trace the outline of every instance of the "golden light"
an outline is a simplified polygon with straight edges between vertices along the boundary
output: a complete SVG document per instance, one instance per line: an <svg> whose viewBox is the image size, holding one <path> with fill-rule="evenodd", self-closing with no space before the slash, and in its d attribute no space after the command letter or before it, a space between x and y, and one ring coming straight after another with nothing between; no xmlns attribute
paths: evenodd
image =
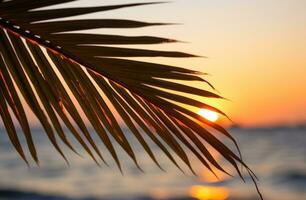
<svg viewBox="0 0 306 200"><path fill-rule="evenodd" d="M198 112L198 114L202 116L204 118L212 122L218 121L217 120L219 117L218 113L215 112L207 109L200 109Z"/></svg>
<svg viewBox="0 0 306 200"><path fill-rule="evenodd" d="M217 176L217 177L206 168L203 168L199 174L200 177L202 181L205 181L207 183L214 183L221 182L226 180L231 177L227 175L226 174L219 170L216 170L214 171ZM221 162L222 157L221 154L214 149L210 146L208 146L208 151L210 152L217 162Z"/></svg>
<svg viewBox="0 0 306 200"><path fill-rule="evenodd" d="M191 187L190 192L191 197L193 197L199 200L225 200L228 198L229 194L229 190L223 187L211 187L196 185L198 186L195 186Z"/></svg>

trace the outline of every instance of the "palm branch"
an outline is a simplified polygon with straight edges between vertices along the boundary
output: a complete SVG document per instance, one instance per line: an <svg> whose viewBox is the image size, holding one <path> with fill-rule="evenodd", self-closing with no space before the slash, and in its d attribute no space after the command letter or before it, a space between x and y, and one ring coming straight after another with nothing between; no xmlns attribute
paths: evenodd
<svg viewBox="0 0 306 200"><path fill-rule="evenodd" d="M234 138L221 126L205 119L186 108L186 105L198 108L206 108L226 116L223 112L203 102L191 98L189 94L207 98L223 98L213 92L181 83L199 81L212 86L200 76L205 73L184 68L155 63L136 61L134 57L194 57L194 55L175 51L159 51L155 50L117 47L113 45L136 45L169 43L177 41L171 39L148 36L130 36L81 33L77 31L101 28L105 29L110 28L126 29L166 25L162 23L152 23L120 19L79 19L69 20L61 18L130 7L154 4L159 2L125 4L108 6L50 9L41 10L40 8L75 1L73 0L0 0L0 100L1 104L0 113L4 125L11 142L22 159L28 164L22 145L19 140L13 120L17 119L24 135L31 155L35 162L39 162L28 119L23 106L23 99L38 119L52 144L65 160L68 161L58 142L58 138L73 151L77 153L75 149L68 139L63 128L63 124L69 129L69 133L76 139L94 161L99 165L99 159L106 162L101 152L97 146L80 113L82 111L121 171L121 163L111 140L110 135L116 141L140 169L137 158L118 121L113 111L115 110L149 156L161 169L162 167L148 144L148 138L155 143L176 166L181 169L177 161L179 159L188 166L190 170L194 172L185 148L192 152L208 170L214 173L212 166L218 170L228 174L214 158L207 148L206 142L222 155L236 170L239 175L243 180L239 165L243 166L256 184L256 176L243 161L240 155L233 151L208 130L212 128L231 140L239 148ZM76 109L75 100L82 110Z"/></svg>

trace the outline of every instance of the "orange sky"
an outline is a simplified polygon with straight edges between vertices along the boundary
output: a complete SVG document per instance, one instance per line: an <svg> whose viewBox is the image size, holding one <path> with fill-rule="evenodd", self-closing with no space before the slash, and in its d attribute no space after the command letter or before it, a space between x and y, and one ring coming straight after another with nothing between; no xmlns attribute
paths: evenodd
<svg viewBox="0 0 306 200"><path fill-rule="evenodd" d="M223 96L232 101L223 101L209 100L210 103L225 111L234 121L240 124L250 126L286 123L293 124L306 121L306 94L305 90L306 82L306 0L258 0L254 1L236 0L218 0L214 1L198 0L175 0L173 3L125 9L91 15L95 17L114 18L124 18L141 20L153 22L175 22L183 25L155 27L127 30L98 30L102 33L133 35L151 35L172 38L188 42L189 43L168 44L145 46L146 48L166 50L178 50L205 56L209 58L171 59L162 58L144 59L151 61L191 68L213 74L207 78L213 83ZM73 5L80 6L98 5L104 2L95 0L91 1L81 0ZM129 0L123 1L108 1L103 4L130 2L136 2Z"/></svg>
<svg viewBox="0 0 306 200"><path fill-rule="evenodd" d="M158 59L162 62L191 67L212 74L208 79L215 85L222 95L232 101L223 101L209 100L212 104L225 111L235 122L249 126L286 123L293 124L306 121L306 94L305 90L306 82L306 11L306 1L300 0L269 0L245 1L241 0L231 1L220 0L214 1L193 0L189 1L180 0L167 5L151 6L145 14L153 11L144 18L153 21L160 20L174 22L182 22L184 25L157 28L157 32L155 27L147 29L149 33L170 37L189 42L182 44L163 45L162 49L176 49L210 57L206 59L201 58L185 59ZM158 16L154 15L153 8L161 9ZM138 15L134 12L133 17Z"/></svg>

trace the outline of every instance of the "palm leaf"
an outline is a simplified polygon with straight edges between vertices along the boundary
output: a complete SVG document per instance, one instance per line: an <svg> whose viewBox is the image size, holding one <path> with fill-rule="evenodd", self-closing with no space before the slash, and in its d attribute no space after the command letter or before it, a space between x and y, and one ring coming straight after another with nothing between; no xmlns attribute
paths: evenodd
<svg viewBox="0 0 306 200"><path fill-rule="evenodd" d="M255 175L235 152L226 146L207 129L212 128L229 138L238 147L234 138L222 127L205 119L185 108L184 105L209 109L226 116L223 112L203 102L192 99L188 94L206 98L223 98L213 92L178 82L201 82L213 86L201 77L204 73L184 68L134 60L133 57L195 57L194 55L175 51L161 51L145 49L117 47L113 45L133 45L156 44L176 42L172 39L149 36L130 36L80 33L74 31L80 31L98 28L112 28L125 29L155 26L168 25L163 23L154 23L120 19L81 19L67 20L62 18L110 10L161 3L162 2L137 3L95 7L48 9L41 10L40 8L64 3L73 2L73 0L10 0L0 2L0 86L1 118L12 143L22 159L28 162L18 138L12 118L16 118L20 125L25 136L29 150L34 161L39 162L26 113L23 108L22 97L40 122L52 144L61 155L68 162L60 146L58 139L72 150L77 153L66 134L71 134L80 144L94 161L99 165L99 159L106 163L103 156L87 128L73 99L77 101L82 111L109 152L121 171L121 164L110 136L116 141L140 169L135 153L113 111L115 110L149 156L158 166L162 168L150 147L146 138L150 138L178 168L182 169L176 159L180 159L194 173L186 148L200 160L207 169L214 173L212 167L227 173L217 162L208 150L203 140L209 144L221 154L236 170L239 175L243 178L238 165L242 165L254 180ZM70 129L69 133L65 133L63 125Z"/></svg>

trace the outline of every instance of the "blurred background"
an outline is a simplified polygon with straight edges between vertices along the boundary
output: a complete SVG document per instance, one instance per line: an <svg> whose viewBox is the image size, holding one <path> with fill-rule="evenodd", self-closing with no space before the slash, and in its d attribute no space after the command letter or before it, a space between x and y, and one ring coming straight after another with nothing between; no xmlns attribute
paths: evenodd
<svg viewBox="0 0 306 200"><path fill-rule="evenodd" d="M199 0L176 0L170 3L124 9L84 16L84 18L121 18L155 22L168 22L181 23L176 25L127 30L89 30L93 32L132 35L150 35L173 38L184 42L174 44L146 45L145 48L165 50L178 50L203 56L208 58L172 59L166 58L140 59L190 68L212 74L206 77L228 101L209 99L199 99L213 105L227 113L235 124L221 118L217 119L219 123L224 124L238 141L245 160L260 178L259 186L265 198L269 200L287 200L306 199L306 95L305 91L306 81L306 37L306 0L256 0L252 1L236 0L217 0L213 1ZM160 153L158 148L154 149L167 172L163 172L155 166L130 134L125 131L136 151L145 173L139 172L123 152L119 155L125 162L123 176L110 161L110 168L104 166L100 168L91 160L85 156L81 158L65 149L70 160L70 167L58 156L35 119L32 115L31 120L34 136L41 161L41 166L28 168L17 156L10 143L0 121L0 200L43 200L47 199L70 200L131 199L139 200L150 199L246 200L259 199L254 186L248 178L244 184L237 176L233 178L218 173L218 180L206 170L191 156L199 177L182 173ZM80 0L65 6L85 6L117 4L135 2L131 0L111 0L102 2L97 0ZM229 166L219 154L214 155L225 167ZM228 168L230 172L234 169Z"/></svg>
<svg viewBox="0 0 306 200"><path fill-rule="evenodd" d="M127 133L129 140L134 148L140 164L145 172L141 173L122 151L118 151L119 157L124 163L123 167L124 175L122 175L106 152L101 149L111 167L102 166L100 169L89 157L81 158L64 148L71 165L66 164L54 149L41 130L37 128L34 132L34 138L36 142L42 166L28 168L25 163L18 158L9 141L1 130L0 155L0 200L89 200L120 199L149 200L158 199L185 200L189 199L208 200L248 200L259 199L253 184L247 177L244 184L237 175L233 178L218 172L218 179L204 168L193 156L189 156L198 176L191 175L185 167L186 175L178 170L164 155L162 151L151 145L156 155L166 172L161 171L150 159L132 136ZM258 176L260 189L266 200L294 200L306 198L306 166L305 127L276 127L272 128L233 128L229 131L238 141L245 160ZM213 154L229 173L235 174L235 170L217 154ZM80 151L83 156L87 153ZM102 147L102 143L97 143Z"/></svg>

